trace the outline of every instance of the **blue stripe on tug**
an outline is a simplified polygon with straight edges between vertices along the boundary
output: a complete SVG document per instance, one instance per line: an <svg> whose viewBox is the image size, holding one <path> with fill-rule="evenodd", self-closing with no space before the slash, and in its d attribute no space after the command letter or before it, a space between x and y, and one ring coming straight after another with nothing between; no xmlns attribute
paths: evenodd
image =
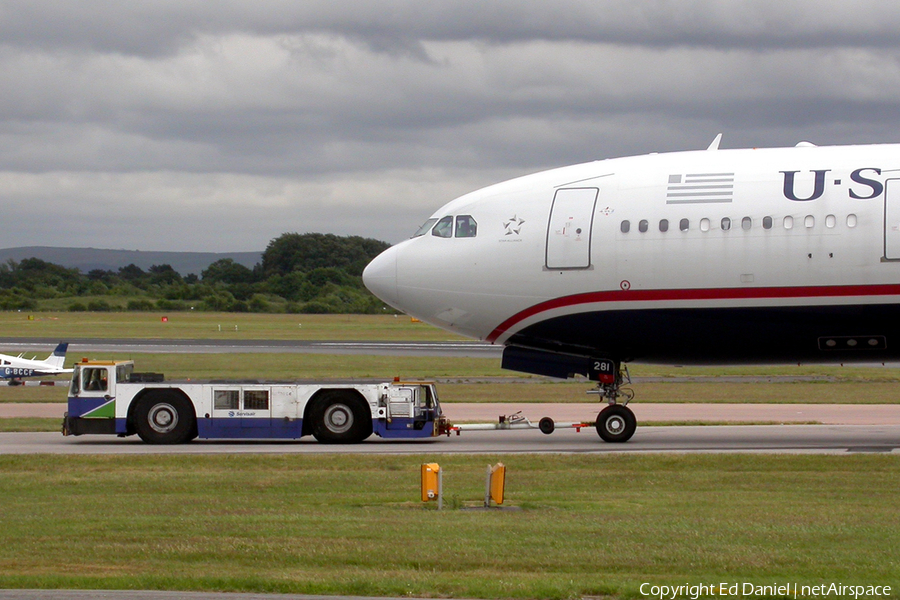
<svg viewBox="0 0 900 600"><path fill-rule="evenodd" d="M69 417L80 417L98 408L110 401L102 397L75 397L69 396L67 408Z"/></svg>
<svg viewBox="0 0 900 600"><path fill-rule="evenodd" d="M198 437L204 439L299 439L303 434L302 419L271 419L267 418L257 419L211 418L197 418Z"/></svg>
<svg viewBox="0 0 900 600"><path fill-rule="evenodd" d="M373 432L380 437L385 438L399 438L403 439L424 438L434 437L434 421L429 421L417 420L410 418L392 418L390 424L382 419L373 419Z"/></svg>
<svg viewBox="0 0 900 600"><path fill-rule="evenodd" d="M299 419L295 420L275 419L258 419L258 424L249 419L240 420L230 419L198 418L197 422L199 438L206 439L300 439L303 434L303 421ZM389 424L377 419L373 421L373 433L383 438L408 439L433 437L434 423L419 421L409 418L396 418Z"/></svg>
<svg viewBox="0 0 900 600"><path fill-rule="evenodd" d="M64 419L64 430L69 435L102 434L128 434L127 422L126 418L116 418L112 416L99 416L84 418L83 416L110 402L107 398L88 397L84 398L76 397L68 397L67 410Z"/></svg>

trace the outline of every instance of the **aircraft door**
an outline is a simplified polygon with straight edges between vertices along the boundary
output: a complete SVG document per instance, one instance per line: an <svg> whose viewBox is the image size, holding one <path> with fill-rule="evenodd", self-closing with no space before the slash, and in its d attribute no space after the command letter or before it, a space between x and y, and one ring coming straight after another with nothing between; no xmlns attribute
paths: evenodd
<svg viewBox="0 0 900 600"><path fill-rule="evenodd" d="M900 179L890 179L885 182L884 238L884 260L900 260Z"/></svg>
<svg viewBox="0 0 900 600"><path fill-rule="evenodd" d="M598 188L566 188L557 190L553 200L548 224L545 263L546 269L585 269L591 267L591 243L594 209L599 192Z"/></svg>

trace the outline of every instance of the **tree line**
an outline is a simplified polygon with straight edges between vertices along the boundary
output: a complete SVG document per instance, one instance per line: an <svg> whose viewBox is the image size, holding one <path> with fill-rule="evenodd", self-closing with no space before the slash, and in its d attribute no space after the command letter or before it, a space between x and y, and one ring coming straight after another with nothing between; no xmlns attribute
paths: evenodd
<svg viewBox="0 0 900 600"><path fill-rule="evenodd" d="M34 258L0 264L0 310L41 310L108 311L114 310L165 311L191 310L247 312L344 313L372 314L384 312L384 304L368 292L362 284L362 271L370 260L389 247L387 243L368 238L315 233L287 233L269 242L260 262L251 269L228 258L213 262L199 274L181 275L168 264L153 265L146 271L132 264L114 271L98 269L83 273L78 268L68 268Z"/></svg>

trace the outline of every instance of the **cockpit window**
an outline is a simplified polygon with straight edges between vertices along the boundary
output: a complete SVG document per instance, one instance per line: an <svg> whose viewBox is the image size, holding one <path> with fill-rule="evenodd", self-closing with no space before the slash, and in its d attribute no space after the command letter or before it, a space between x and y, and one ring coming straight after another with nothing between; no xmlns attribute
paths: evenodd
<svg viewBox="0 0 900 600"><path fill-rule="evenodd" d="M427 220L414 234L411 238L419 237L425 235L433 226L436 223L437 219L433 218Z"/></svg>
<svg viewBox="0 0 900 600"><path fill-rule="evenodd" d="M432 230L432 235L439 237L446 238L452 237L453 216L447 216L440 219Z"/></svg>
<svg viewBox="0 0 900 600"><path fill-rule="evenodd" d="M471 215L460 215L456 217L456 238L471 237L475 237L477 234L477 223Z"/></svg>

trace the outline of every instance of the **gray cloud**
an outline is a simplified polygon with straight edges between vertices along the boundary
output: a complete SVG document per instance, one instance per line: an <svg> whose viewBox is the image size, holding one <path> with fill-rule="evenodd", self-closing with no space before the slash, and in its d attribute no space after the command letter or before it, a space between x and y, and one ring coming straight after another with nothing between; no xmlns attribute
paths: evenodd
<svg viewBox="0 0 900 600"><path fill-rule="evenodd" d="M0 201L17 226L0 245L59 245L217 251L258 249L284 231L326 231L399 241L441 204L464 192L505 178L563 164L629 154L704 147L718 131L726 132L723 147L792 145L802 138L821 143L896 142L900 125L900 5L890 2L499 2L156 2L83 1L25 2L0 0ZM106 214L102 231L94 226L96 213Z"/></svg>
<svg viewBox="0 0 900 600"><path fill-rule="evenodd" d="M365 41L371 48L395 53L414 50L421 41L482 41L497 44L539 40L603 42L627 45L779 48L848 46L857 47L892 47L898 40L895 26L900 7L889 1L844 3L838 2L759 0L750 3L739 0L646 0L642 2L623 0L607 2L510 0L490 2L401 0L374 2L319 2L218 0L214 5L204 0L162 0L124 3L113 0L64 1L36 3L26 0L7 0L0 9L0 37L8 43L29 47L88 50L105 53L154 56L174 52L196 35L209 34L215 36L243 32L256 36L293 35L300 31L329 33Z"/></svg>

